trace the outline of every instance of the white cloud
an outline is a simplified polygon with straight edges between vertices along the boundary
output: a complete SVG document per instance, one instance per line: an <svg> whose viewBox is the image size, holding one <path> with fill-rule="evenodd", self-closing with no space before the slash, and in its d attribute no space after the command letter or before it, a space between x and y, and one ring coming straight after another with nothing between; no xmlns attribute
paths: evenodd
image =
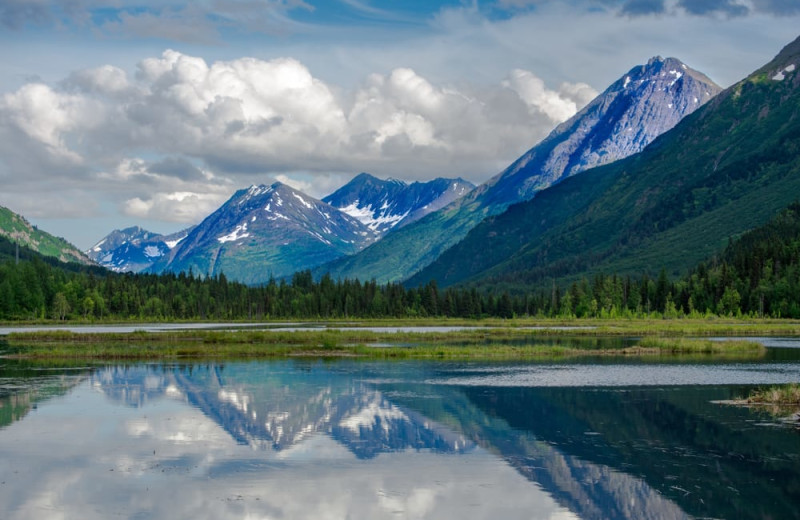
<svg viewBox="0 0 800 520"><path fill-rule="evenodd" d="M56 87L34 82L0 98L0 133L3 137L0 171L9 188L26 180L59 177L63 183L117 196L125 215L188 223L201 219L237 187L278 179L318 196L331 179L362 171L411 179L440 175L487 176L496 172L498 157L505 162L543 137L557 123L569 117L596 93L586 84L565 84L553 90L530 71L516 70L493 86L435 84L409 68L398 68L385 75L371 74L360 86L347 90L316 78L306 66L292 58L265 60L246 58L208 63L203 59L167 49L161 56L141 61L133 78L113 65L75 72Z"/></svg>
<svg viewBox="0 0 800 520"><path fill-rule="evenodd" d="M66 85L74 87L87 93L94 93L111 96L126 93L131 87L125 71L117 67L110 65L106 65L98 68L78 71L72 74L66 82Z"/></svg>
<svg viewBox="0 0 800 520"><path fill-rule="evenodd" d="M230 180L214 176L211 172L196 169L188 162L169 159L153 164L140 159L124 158L113 171L97 173L96 179L107 184L116 184L129 187L120 194L127 197L120 205L123 214L130 217L186 224L196 224L219 207L230 195L233 190ZM186 175L185 170L195 170L190 175Z"/></svg>
<svg viewBox="0 0 800 520"><path fill-rule="evenodd" d="M82 162L81 156L69 148L65 142L65 134L72 130L79 129L82 125L89 126L91 121L90 108L91 103L87 99L77 96L60 93L43 84L34 83L25 85L16 92L4 95L0 104L0 116L4 122L4 126L11 127L17 130L32 143L40 146L40 152L54 160L77 164Z"/></svg>
<svg viewBox="0 0 800 520"><path fill-rule="evenodd" d="M193 224L199 222L219 207L227 197L223 194L184 192L173 192L171 193L156 193L146 199L135 197L126 201L123 206L123 213L128 216L147 219L152 219L180 223Z"/></svg>
<svg viewBox="0 0 800 520"><path fill-rule="evenodd" d="M565 84L557 91L547 89L543 80L528 71L516 69L511 72L509 79L503 82L503 85L515 91L526 104L530 111L545 113L555 124L564 121L575 114L577 110L597 96L597 92L588 85L583 83L575 84Z"/></svg>

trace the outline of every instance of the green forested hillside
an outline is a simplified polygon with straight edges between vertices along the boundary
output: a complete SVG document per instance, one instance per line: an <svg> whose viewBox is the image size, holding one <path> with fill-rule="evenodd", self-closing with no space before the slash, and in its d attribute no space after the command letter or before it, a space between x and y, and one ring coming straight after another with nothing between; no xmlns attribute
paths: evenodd
<svg viewBox="0 0 800 520"><path fill-rule="evenodd" d="M538 194L532 201L513 206L505 213L484 221L428 268L409 280L409 287L435 279L442 286L465 283L484 288L519 291L602 272L636 276L645 273L654 276L663 268L673 277L723 249L730 239L766 222L800 195L800 42L800 38L785 48L771 63L718 96L638 155L585 174L580 174Z"/></svg>
<svg viewBox="0 0 800 520"><path fill-rule="evenodd" d="M600 317L633 316L654 313L670 317L701 314L766 316L789 318L800 318L800 203L793 203L765 225L750 231L728 245L722 253L697 264L676 280L670 281L663 269L656 278L645 275L637 277L600 274L574 282L563 290L559 287L537 290L534 296L529 296L537 313L555 316Z"/></svg>
<svg viewBox="0 0 800 520"><path fill-rule="evenodd" d="M45 232L30 224L26 219L4 207L0 206L0 235L38 252L43 255L56 258L63 262L79 262L85 264L92 263L82 252L62 238L56 237Z"/></svg>

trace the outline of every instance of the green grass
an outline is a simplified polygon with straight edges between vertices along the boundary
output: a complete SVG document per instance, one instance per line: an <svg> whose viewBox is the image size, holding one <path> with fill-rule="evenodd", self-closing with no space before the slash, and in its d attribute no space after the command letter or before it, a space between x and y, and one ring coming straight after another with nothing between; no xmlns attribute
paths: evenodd
<svg viewBox="0 0 800 520"><path fill-rule="evenodd" d="M710 354L753 353L759 353L763 354L766 350L764 346L756 342L743 340L729 341L714 341L702 339L653 337L645 337L640 342L640 346L645 349L655 349L661 352L681 354L687 353Z"/></svg>
<svg viewBox="0 0 800 520"><path fill-rule="evenodd" d="M747 398L747 402L751 404L761 404L785 406L796 406L800 407L800 384L796 383L791 384L775 386L764 389L758 389L752 392Z"/></svg>
<svg viewBox="0 0 800 520"><path fill-rule="evenodd" d="M177 344L161 343L142 344L133 342L128 344L112 343L77 344L73 343L43 344L18 348L9 357L21 359L54 361L85 360L111 361L116 360L261 359L302 357L325 358L353 358L378 360L403 359L502 361L547 360L607 357L614 356L656 358L678 356L682 359L702 359L712 352L660 349L636 347L594 350L537 344L518 346L495 344L454 345L450 344L422 345L411 347L377 347L366 344L353 345L321 344L258 344L236 343L218 344L196 343ZM758 351L713 352L721 356L736 354L737 359L750 359L759 355Z"/></svg>
<svg viewBox="0 0 800 520"><path fill-rule="evenodd" d="M536 337L588 331L529 330L511 327L445 332L388 333L359 330L307 330L291 332L242 330L236 331L215 331L203 330L98 334L51 331L11 334L7 339L7 356L27 359L96 360L209 359L301 357L350 357L370 359L437 359L520 360L620 356L661 357L680 356L714 356L751 358L762 356L766 350L760 344L749 341L734 341L718 342L702 339L663 335L663 331L643 337L636 347L592 349L544 344ZM624 329L618 335L631 335L631 329ZM690 333L697 334L697 328L689 327ZM610 335L593 331L594 336Z"/></svg>

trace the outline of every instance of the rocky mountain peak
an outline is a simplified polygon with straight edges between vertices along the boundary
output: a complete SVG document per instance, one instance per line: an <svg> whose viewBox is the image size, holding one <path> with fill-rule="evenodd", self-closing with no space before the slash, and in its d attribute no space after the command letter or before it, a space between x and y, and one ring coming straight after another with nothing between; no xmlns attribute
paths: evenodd
<svg viewBox="0 0 800 520"><path fill-rule="evenodd" d="M134 226L119 230L114 230L96 244L86 252L87 256L100 265L116 272L138 272L148 268L156 261L165 255L186 237L192 228L187 229L168 235L163 235L149 231L138 226Z"/></svg>
<svg viewBox="0 0 800 520"><path fill-rule="evenodd" d="M196 273L212 275L224 273L230 278L247 283L264 283L271 277L287 276L297 271L312 267L343 255L356 252L375 240L375 234L357 220L318 200L280 182L271 185L259 184L238 191L225 203L196 227L168 256L153 265L153 272L192 270Z"/></svg>
<svg viewBox="0 0 800 520"><path fill-rule="evenodd" d="M409 184L401 180L390 178L383 180L367 173L361 173L335 192L322 199L343 212L357 219L379 235L383 235L393 229L402 227L452 202L472 190L474 185L462 179L451 179L439 178L426 182L414 182Z"/></svg>
<svg viewBox="0 0 800 520"><path fill-rule="evenodd" d="M673 127L682 119L718 94L722 89L705 75L689 67L678 59L655 56L645 64L634 67L569 120L556 128L548 137L517 160L506 170L488 182L481 190L482 202L491 208L490 213L500 212L511 203L529 199L537 192L565 178L591 168L612 162L640 152L656 138Z"/></svg>

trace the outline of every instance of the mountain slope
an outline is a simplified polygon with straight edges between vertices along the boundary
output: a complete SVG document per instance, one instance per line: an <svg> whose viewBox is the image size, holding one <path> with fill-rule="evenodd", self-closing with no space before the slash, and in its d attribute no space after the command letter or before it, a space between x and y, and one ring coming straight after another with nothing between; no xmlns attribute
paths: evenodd
<svg viewBox="0 0 800 520"><path fill-rule="evenodd" d="M93 263L80 250L62 238L51 235L30 224L25 218L0 205L0 235L29 248L43 255L56 258L63 262L76 262L88 265Z"/></svg>
<svg viewBox="0 0 800 520"><path fill-rule="evenodd" d="M531 198L540 190L591 167L612 162L640 151L654 139L722 90L702 74L693 70L674 58L653 58L646 65L634 67L568 121L560 125L546 138L502 172L457 201L405 228L396 231L353 257L344 258L318 270L320 275L326 270L336 277L375 278L380 281L393 281L407 278L435 260L445 250L456 243L485 217L501 213L510 205Z"/></svg>
<svg viewBox="0 0 800 520"><path fill-rule="evenodd" d="M360 221L379 235L383 235L392 229L405 226L443 207L471 191L476 186L462 179L452 179L438 178L425 183L417 182L410 184L394 179L382 180L366 173L361 173L335 192L321 199Z"/></svg>
<svg viewBox="0 0 800 520"><path fill-rule="evenodd" d="M115 230L101 240L86 252L87 256L95 262L115 272L140 272L151 266L161 257L168 254L172 248L185 238L193 228L189 228L170 235L162 235L145 230L138 226L134 226L121 230Z"/></svg>
<svg viewBox="0 0 800 520"><path fill-rule="evenodd" d="M723 93L637 155L565 181L538 194L535 199L512 207L505 213L486 220L429 267L410 280L410 285L434 278L443 286L469 281L483 285L507 284L511 288L598 271L625 273L657 272L662 267L675 274L720 251L731 237L762 224L797 198L800 191L800 54L800 38L785 48L772 62Z"/></svg>
<svg viewBox="0 0 800 520"><path fill-rule="evenodd" d="M268 281L271 276L278 277L290 275L296 271L311 268L344 255L353 253L375 240L375 234L360 222L329 205L303 194L282 183L276 183L270 186L260 185L237 191L227 202L196 227L166 256L157 261L148 271L155 272L192 270L197 274L215 275L221 273L232 279L245 283L256 284Z"/></svg>

